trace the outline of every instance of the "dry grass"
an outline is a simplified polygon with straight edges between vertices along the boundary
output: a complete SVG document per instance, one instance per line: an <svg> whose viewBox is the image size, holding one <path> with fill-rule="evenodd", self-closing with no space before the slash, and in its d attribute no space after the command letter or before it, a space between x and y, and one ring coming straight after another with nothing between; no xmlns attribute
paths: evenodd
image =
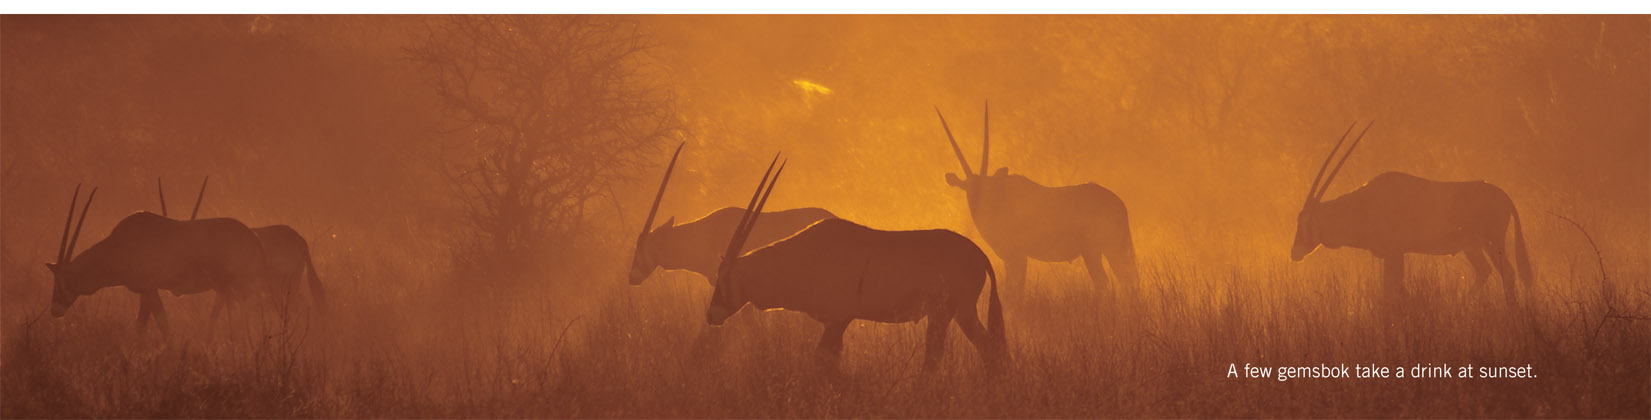
<svg viewBox="0 0 1651 420"><path fill-rule="evenodd" d="M1143 296L1135 309L1100 310L1078 264L1035 264L1027 297L1006 302L1014 368L998 378L983 374L973 349L954 327L944 368L930 375L920 375L922 327L859 322L850 329L840 374L821 373L809 355L822 326L799 313L744 312L709 333L701 318L708 289L700 278L668 272L640 288L621 287L618 275L584 291L547 290L491 295L431 287L436 292L389 294L359 286L371 278L418 278L385 263L363 268L329 255L321 260L332 272L334 308L327 316L241 316L212 328L206 326L207 296L166 297L176 330L170 338L137 339L132 328L136 298L114 289L81 301L65 319L40 318L38 308L8 308L4 326L1 414L5 417L1276 417L1641 417L1650 415L1647 320L1608 317L1592 261L1547 269L1538 284L1525 288L1528 309L1513 312L1502 307L1499 283L1477 291L1464 279L1466 262L1442 258L1413 258L1409 286L1416 297L1397 317L1378 316L1371 302L1376 263L1354 250L1315 255L1318 264L1266 264L1238 270L1174 259L1147 259ZM1303 379L1286 381L1225 378L1228 363L1274 366L1371 363L1394 366L1432 363L1534 366L1536 379ZM1645 314L1648 298L1645 267L1616 268L1612 301L1619 313ZM42 273L6 273L44 282ZM45 302L42 293L9 302Z"/></svg>

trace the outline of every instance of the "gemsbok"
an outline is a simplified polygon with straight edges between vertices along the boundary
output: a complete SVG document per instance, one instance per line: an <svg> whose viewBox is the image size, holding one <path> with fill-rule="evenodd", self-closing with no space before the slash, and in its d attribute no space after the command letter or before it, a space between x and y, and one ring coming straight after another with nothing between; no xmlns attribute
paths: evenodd
<svg viewBox="0 0 1651 420"><path fill-rule="evenodd" d="M679 225L674 225L674 217L669 218L658 227L651 227L683 145L679 145L671 160L636 243L629 275L629 285L639 286L657 269L690 271L705 277L713 286L717 280L716 268L720 262L717 250L734 231L744 214L744 209L733 207L722 208L696 220ZM761 247L790 236L818 221L837 217L828 211L820 208L799 208L763 214L763 223L757 225L751 234L752 238L742 252Z"/></svg>
<svg viewBox="0 0 1651 420"><path fill-rule="evenodd" d="M325 293L312 261L308 243L296 230L286 225L272 225L252 229L259 239L264 259L262 280L266 283L254 289L265 296L277 308L288 308L292 298L298 291L304 278L308 275L310 292L317 310L326 311ZM193 211L189 220L194 220L200 207L209 178L204 179ZM157 185L161 206L162 216L167 216L166 200L161 182L157 178Z"/></svg>
<svg viewBox="0 0 1651 420"><path fill-rule="evenodd" d="M1297 217L1297 227L1291 251L1292 260L1299 262L1321 245L1332 249L1347 246L1366 250L1383 261L1383 277L1390 297L1403 297L1404 254L1444 255L1463 254L1472 265L1476 279L1475 288L1482 286L1494 267L1503 280L1506 299L1510 305L1518 305L1518 295L1513 268L1508 259L1505 239L1510 218L1513 223L1514 247L1520 276L1529 284L1533 276L1518 213L1511 199L1502 189L1483 181L1451 182L1434 181L1399 172L1382 173L1351 192L1327 201L1322 199L1330 184L1369 129L1369 124L1343 154L1336 167L1325 177L1325 171L1356 123L1349 127L1323 163L1310 187L1304 204Z"/></svg>
<svg viewBox="0 0 1651 420"><path fill-rule="evenodd" d="M1002 312L995 275L985 253L970 240L949 230L893 231L876 230L842 219L823 219L791 237L740 255L784 166L773 172L773 182L766 172L725 252L707 314L707 323L719 326L749 303L760 309L785 309L804 313L826 325L817 348L827 367L834 369L841 354L845 329L856 319L888 323L913 322L927 318L925 372L934 369L944 353L946 332L954 321L976 348L989 371L998 371L1008 357ZM976 303L988 278L991 282L987 326L983 328L977 316Z"/></svg>
<svg viewBox="0 0 1651 420"><path fill-rule="evenodd" d="M241 222L226 218L180 221L147 212L135 213L121 220L106 238L93 245L77 257L74 252L87 211L95 195L96 189L89 195L71 240L69 228L80 187L76 186L56 263L47 263L54 282L51 312L54 317L62 317L78 298L107 287L122 286L141 296L136 330L141 334L146 330L149 318L153 316L163 332L169 332L169 324L157 291L166 290L178 295L215 291L218 297L213 315L248 288L259 283L263 257L257 236Z"/></svg>
<svg viewBox="0 0 1651 420"><path fill-rule="evenodd" d="M1009 174L1006 167L987 176L989 153L989 106L985 113L982 156L978 172L972 171L938 107L936 111L953 151L963 170L963 177L950 173L945 175L947 184L964 190L972 218L983 239L1004 261L1006 282L1013 295L1024 288L1028 259L1050 262L1063 262L1082 257L1088 273L1101 293L1110 300L1113 294L1102 260L1106 262L1123 287L1133 295L1139 278L1125 203L1110 190L1092 183L1048 188L1023 176Z"/></svg>

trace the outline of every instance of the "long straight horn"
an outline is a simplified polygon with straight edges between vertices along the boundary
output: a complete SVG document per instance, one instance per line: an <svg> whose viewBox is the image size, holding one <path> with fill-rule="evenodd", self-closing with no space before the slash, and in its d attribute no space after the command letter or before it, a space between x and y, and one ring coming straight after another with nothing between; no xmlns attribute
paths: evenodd
<svg viewBox="0 0 1651 420"><path fill-rule="evenodd" d="M164 194L164 189L161 177L157 177L157 188L159 195L160 205L163 216L168 216L166 200Z"/></svg>
<svg viewBox="0 0 1651 420"><path fill-rule="evenodd" d="M956 157L959 161L965 177L971 177L973 174L958 144L949 129L949 126L937 106L935 109L944 129Z"/></svg>
<svg viewBox="0 0 1651 420"><path fill-rule="evenodd" d="M758 186L740 221L736 226L730 241L729 248L726 252L729 258L736 256L742 241L741 239L743 231L753 217L752 211L754 210L761 195L763 188L768 182L769 177L778 161L780 153L776 153L776 155L760 181Z"/></svg>
<svg viewBox="0 0 1651 420"><path fill-rule="evenodd" d="M71 226L74 219L74 209L78 201L78 193L82 185L78 183L74 190L74 194L69 207L67 216L58 248L58 253L55 261L59 264L66 262L65 255Z"/></svg>
<svg viewBox="0 0 1651 420"><path fill-rule="evenodd" d="M660 185L654 201L650 210L645 220L642 233L647 234L652 228L652 223L660 206L663 195L674 170L674 166L682 149L685 145L684 141L674 152Z"/></svg>
<svg viewBox="0 0 1651 420"><path fill-rule="evenodd" d="M209 175L203 178L203 182L197 197L197 200L191 214L190 220L194 220L198 214L198 213L207 184L209 180L210 176Z"/></svg>
<svg viewBox="0 0 1651 420"><path fill-rule="evenodd" d="M83 205L78 222L76 224L73 236L71 238L65 256L65 263L68 259L72 259L87 213L98 189L95 186L88 197L88 201Z"/></svg>
<svg viewBox="0 0 1651 420"><path fill-rule="evenodd" d="M989 152L989 100L985 105L985 109L983 121L984 120L982 161L980 165L979 175L984 176L987 174L989 167L988 168Z"/></svg>
<svg viewBox="0 0 1651 420"><path fill-rule="evenodd" d="M1373 124L1375 121L1371 121L1350 146L1349 148L1342 156L1335 167L1329 174L1317 194L1318 197L1322 197L1327 191L1329 186L1349 157Z"/></svg>
<svg viewBox="0 0 1651 420"><path fill-rule="evenodd" d="M1347 129L1327 156L1309 188L1306 200L1308 202L1314 202L1319 198L1317 192L1325 172L1330 162L1334 157L1347 136L1356 125L1354 121Z"/></svg>
<svg viewBox="0 0 1651 420"><path fill-rule="evenodd" d="M743 228L738 237L737 244L734 248L736 251L744 248L746 242L763 210L771 192L785 166L785 162L782 162L774 173L773 177L768 180L766 188L763 190L762 197L755 208L750 213L750 221Z"/></svg>
<svg viewBox="0 0 1651 420"><path fill-rule="evenodd" d="M770 178L762 196L756 207L752 212L752 216L745 229L745 235L741 238L742 246L745 239L754 229L757 221L764 209L773 188L786 165L787 162L782 161L776 170L772 178Z"/></svg>

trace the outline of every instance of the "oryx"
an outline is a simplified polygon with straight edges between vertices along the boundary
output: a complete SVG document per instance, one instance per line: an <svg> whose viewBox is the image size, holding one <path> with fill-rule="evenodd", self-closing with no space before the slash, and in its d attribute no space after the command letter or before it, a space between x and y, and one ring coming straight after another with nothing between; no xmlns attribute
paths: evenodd
<svg viewBox="0 0 1651 420"><path fill-rule="evenodd" d="M294 229L286 225L273 225L251 229L259 239L264 258L262 279L265 283L253 289L269 298L277 308L287 308L291 298L298 290L304 278L308 275L310 292L317 309L325 311L326 307L324 290L313 264L307 241ZM190 218L194 220L200 207L209 178L205 178ZM157 187L163 216L167 215L166 199L161 181L157 178Z"/></svg>
<svg viewBox="0 0 1651 420"><path fill-rule="evenodd" d="M74 217L73 207L78 198L77 185L56 262L47 264L54 282L51 312L55 317L62 317L79 296L91 294L105 287L123 286L141 296L137 328L141 334L146 328L149 317L153 315L163 331L169 331L169 324L158 294L158 290L167 290L178 296L215 290L219 298L213 315L226 303L260 282L263 257L257 236L241 222L226 218L180 221L147 212L135 213L121 220L106 238L93 245L76 258L74 251L86 213L96 192L95 187L83 209L71 240L69 226Z"/></svg>
<svg viewBox="0 0 1651 420"><path fill-rule="evenodd" d="M643 226L643 232L638 236L629 273L629 285L640 285L658 268L668 270L687 270L704 276L712 285L716 283L716 267L720 263L718 249L734 231L746 210L736 207L722 208L696 220L679 225L674 224L674 216L656 227L651 226L683 146L679 145L671 160ZM769 244L789 236L818 221L837 217L828 211L818 208L799 208L763 214L763 223L757 225L751 233L752 238L743 252Z"/></svg>
<svg viewBox="0 0 1651 420"><path fill-rule="evenodd" d="M718 326L749 303L760 309L783 309L803 312L826 325L818 346L828 365L834 367L842 349L842 337L853 319L892 323L914 322L927 317L925 371L933 369L943 354L946 334L953 320L976 347L989 370L995 371L1007 358L1007 348L996 277L985 254L970 240L949 230L895 231L876 230L841 219L825 219L786 239L741 255L741 251L784 165L770 182L766 173L750 205L727 246L707 314L707 323ZM988 278L991 282L987 325L984 329L977 318L976 303Z"/></svg>
<svg viewBox="0 0 1651 420"><path fill-rule="evenodd" d="M1519 216L1511 198L1501 189L1484 181L1450 182L1434 181L1399 172L1382 173L1353 191L1328 201L1321 200L1332 181L1371 126L1367 125L1326 177L1325 170L1354 126L1350 126L1326 158L1309 189L1305 202L1297 217L1297 226L1290 257L1298 262L1321 245L1331 248L1346 246L1367 250L1383 261L1383 274L1389 294L1403 295L1404 255L1408 253L1431 255L1463 254L1473 266L1478 287L1489 276L1493 265L1504 281L1505 297L1510 304L1517 304L1518 296L1513 268L1508 259L1505 239L1511 218L1519 273L1528 283L1533 279Z"/></svg>
<svg viewBox="0 0 1651 420"><path fill-rule="evenodd" d="M1055 187L1043 186L1023 176L1009 174L1007 168L1000 168L991 175L987 175L989 156L989 106L985 114L982 155L979 172L971 169L940 110L936 108L942 127L963 170L963 177L950 173L945 175L947 183L964 191L970 212L982 238L1004 261L1007 282L1011 291L1023 290L1028 259L1050 262L1063 262L1082 257L1090 276L1104 295L1110 297L1113 293L1102 264L1103 258L1125 290L1135 290L1138 280L1136 257L1124 202L1110 190L1093 183Z"/></svg>

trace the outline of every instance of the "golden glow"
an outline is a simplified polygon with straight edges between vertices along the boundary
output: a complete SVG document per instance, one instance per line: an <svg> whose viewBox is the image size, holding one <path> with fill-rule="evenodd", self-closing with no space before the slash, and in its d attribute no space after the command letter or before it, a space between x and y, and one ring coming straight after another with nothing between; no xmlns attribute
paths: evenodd
<svg viewBox="0 0 1651 420"><path fill-rule="evenodd" d="M822 324L797 310L743 311L705 333L710 281L683 270L662 270L641 287L625 285L639 230L678 139L652 144L584 205L577 232L525 269L456 270L455 247L477 244L467 212L519 203L466 200L454 183L503 132L455 119L430 81L429 65L409 60L409 49L439 34L447 16L46 16L0 15L0 158L0 404L4 417L1213 417L1644 417L1648 408L1645 323L1604 314L1648 315L1651 284L1651 21L1644 16L983 16L590 16L595 23L636 22L649 38L632 74L673 103L686 145L656 216L680 226L726 206L744 206L775 152L789 162L766 210L818 207L868 227L892 230L949 229L976 241L995 262L1015 368L1001 376L982 375L965 334L952 328L939 372L922 374L924 326L858 322L849 328L839 377L819 377L812 361ZM192 202L194 181L212 175L200 217L234 217L253 227L285 223L306 236L330 311L293 310L290 324L252 301L213 318L213 295L162 295L173 336L138 338L132 330L141 298L118 288L82 297L64 319L38 319L55 289L42 261L54 253L75 182L103 188L85 221L82 253L132 211L159 210L156 179L176 180ZM1475 282L1473 265L1463 256L1411 256L1405 266L1416 303L1396 318L1375 311L1383 265L1363 249L1320 249L1298 264L1288 258L1304 193L1339 135L1353 122L1378 121L1325 195L1335 199L1389 170L1445 181L1483 180L1505 190L1522 218L1537 281L1521 286L1526 309L1504 311L1501 278ZM1047 186L1098 185L1125 203L1141 272L1140 299L1108 306L1083 261L1029 262L1018 283L979 232L963 190L945 181L961 169L935 112L941 110L972 168L981 166L986 101L990 101L990 166ZM1287 386L1223 378L1227 365L1343 363L1535 365L1540 377L1529 380L1293 381ZM593 131L555 118L596 114L570 100L507 106L563 84L529 85L489 76L468 87L501 99L471 104L484 111L565 132ZM507 41L559 27L548 15L510 24ZM1548 213L1574 218L1592 237ZM296 308L313 304L304 284Z"/></svg>
<svg viewBox="0 0 1651 420"><path fill-rule="evenodd" d="M806 94L811 95L830 95L834 91L830 88L812 81L801 79L792 80L792 84L796 86Z"/></svg>

